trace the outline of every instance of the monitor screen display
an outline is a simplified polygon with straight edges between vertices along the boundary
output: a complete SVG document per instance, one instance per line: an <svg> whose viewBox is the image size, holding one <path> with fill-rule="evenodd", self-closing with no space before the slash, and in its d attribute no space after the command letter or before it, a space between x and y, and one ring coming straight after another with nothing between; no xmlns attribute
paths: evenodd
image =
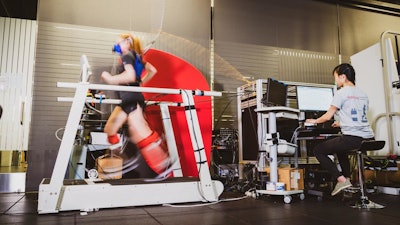
<svg viewBox="0 0 400 225"><path fill-rule="evenodd" d="M267 106L269 107L276 106L286 106L287 94L287 85L284 83L274 79L270 78L268 78L267 83L267 87L266 92L263 97L262 99L262 103Z"/></svg>
<svg viewBox="0 0 400 225"><path fill-rule="evenodd" d="M323 87L303 86L298 86L296 87L297 91L297 97L298 109L301 111L327 111L329 108L333 98L333 88L329 87Z"/></svg>

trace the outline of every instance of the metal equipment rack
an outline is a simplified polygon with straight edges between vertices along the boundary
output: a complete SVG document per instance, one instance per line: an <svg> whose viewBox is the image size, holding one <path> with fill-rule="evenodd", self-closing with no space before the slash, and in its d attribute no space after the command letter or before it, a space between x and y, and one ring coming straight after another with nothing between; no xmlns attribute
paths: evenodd
<svg viewBox="0 0 400 225"><path fill-rule="evenodd" d="M243 139L242 120L242 110L246 108L250 108L255 111L257 118L257 141L258 161L250 161L244 160L243 149L243 145L239 143L239 159L240 167L239 171L242 171L244 163L255 163L257 166L259 171L265 168L266 151L263 149L268 148L270 149L268 157L270 165L270 182L278 182L277 161L278 154L277 152L278 144L273 142L273 144L266 146L263 140L267 132L269 134L276 135L276 122L277 118L291 119L298 120L299 116L299 110L289 107L268 107L261 102L265 91L266 79L260 79L238 88L238 103L239 141L240 143ZM278 191L273 191L265 190L261 189L256 191L256 197L263 194L272 195L280 195L284 196L284 203L290 203L292 199L291 195L298 195L302 201L305 197L302 190ZM288 101L287 105L291 105L290 96L291 98L290 90L288 90ZM297 158L296 156L295 163L297 167ZM267 126L265 120L268 120L268 128ZM297 147L296 151L295 155L297 155Z"/></svg>

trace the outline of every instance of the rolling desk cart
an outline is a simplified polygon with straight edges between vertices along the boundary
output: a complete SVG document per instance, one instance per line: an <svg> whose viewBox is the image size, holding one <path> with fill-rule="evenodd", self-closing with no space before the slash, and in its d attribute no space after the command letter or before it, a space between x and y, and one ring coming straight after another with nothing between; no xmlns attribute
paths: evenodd
<svg viewBox="0 0 400 225"><path fill-rule="evenodd" d="M277 126L276 122L280 119L298 119L299 110L287 107L276 106L278 107L267 107L262 109L256 110L257 113L261 113L263 119L261 125L263 131L267 131L267 133L262 136L268 137L263 142L268 145L265 148L263 144L261 150L259 153L258 168L265 168L265 160L267 152L263 150L267 148L269 149L269 156L268 156L270 167L270 177L269 181L274 183L278 183L278 149L279 135L277 132ZM256 197L264 194L271 195L279 195L284 196L284 203L290 203L292 199L292 195L298 195L302 201L305 197L303 190L265 190L261 189L256 191ZM295 150L296 164L297 168L297 146ZM268 122L268 129L266 123L266 122Z"/></svg>

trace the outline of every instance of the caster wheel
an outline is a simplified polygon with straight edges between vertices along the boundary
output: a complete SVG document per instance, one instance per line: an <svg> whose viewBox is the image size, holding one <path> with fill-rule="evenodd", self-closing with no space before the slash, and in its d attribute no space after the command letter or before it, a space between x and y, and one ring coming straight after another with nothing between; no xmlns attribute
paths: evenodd
<svg viewBox="0 0 400 225"><path fill-rule="evenodd" d="M292 199L292 197L290 196L284 196L284 201L286 204L290 204Z"/></svg>
<svg viewBox="0 0 400 225"><path fill-rule="evenodd" d="M323 198L320 196L318 196L317 199L318 202L322 202Z"/></svg>
<svg viewBox="0 0 400 225"><path fill-rule="evenodd" d="M95 169L90 169L87 173L89 179L97 179L98 177L98 171Z"/></svg>
<svg viewBox="0 0 400 225"><path fill-rule="evenodd" d="M305 199L305 195L306 194L303 193L299 194L299 196L300 200L304 200Z"/></svg>

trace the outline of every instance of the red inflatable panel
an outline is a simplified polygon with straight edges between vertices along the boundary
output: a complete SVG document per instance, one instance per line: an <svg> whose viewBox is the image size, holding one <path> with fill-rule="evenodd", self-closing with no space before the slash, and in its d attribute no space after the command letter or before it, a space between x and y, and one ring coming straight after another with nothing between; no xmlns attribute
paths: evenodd
<svg viewBox="0 0 400 225"><path fill-rule="evenodd" d="M143 87L155 87L194 90L198 89L200 90L209 91L209 85L201 72L189 63L175 56L165 52L153 49L149 49L143 58L154 65L158 71L156 75L148 82ZM194 152L189 133L188 125L183 107L179 107L169 106L171 119L181 164L182 170L184 176L191 176L198 177L197 167L195 161ZM201 96L194 96L196 110L198 117L202 136L208 162L210 162L210 158L212 139L212 120L211 97ZM148 106L146 109L146 115L151 127L161 134L164 134L160 110L159 106ZM145 100L157 101L182 102L181 95L165 95L149 93L144 93Z"/></svg>

